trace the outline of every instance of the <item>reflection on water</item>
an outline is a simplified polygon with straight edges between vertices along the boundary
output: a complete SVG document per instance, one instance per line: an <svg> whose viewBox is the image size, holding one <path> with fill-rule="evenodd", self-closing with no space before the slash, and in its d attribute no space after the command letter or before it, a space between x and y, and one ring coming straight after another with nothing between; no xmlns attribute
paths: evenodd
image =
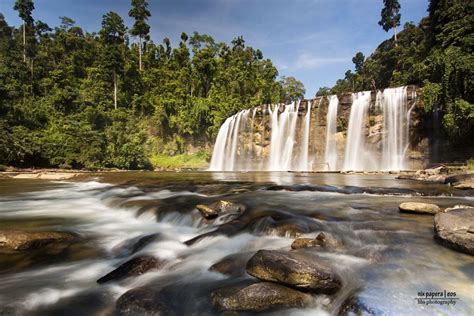
<svg viewBox="0 0 474 316"><path fill-rule="evenodd" d="M286 173L117 173L100 175L74 182L53 182L34 180L0 180L0 229L59 230L74 232L82 236L78 242L60 251L27 251L19 252L0 250L0 307L0 313L109 314L113 312L117 298L129 289L153 285L154 289L170 287L171 300L187 302L179 307L184 314L217 314L210 304L209 291L217 287L251 277L243 275L239 279L208 271L209 267L230 254L255 252L260 249L290 249L295 232L305 237L314 237L321 231L330 233L342 240L344 247L331 251L320 251L320 255L332 262L343 278L345 286L329 306L316 302L307 309L286 310L293 315L313 315L317 313L338 313L350 297L355 297L363 313L398 315L449 315L470 314L474 308L474 258L440 246L433 241L433 217L399 214L397 207L403 201L427 201L446 207L458 204L474 204L473 197L452 197L450 188L436 184L424 184L394 179L388 175L354 175ZM157 232L159 236L142 247L136 254L149 254L167 261L163 269L121 281L99 285L95 281L125 261L122 249L132 241ZM195 208L195 204L208 203L221 199L245 204L248 208L241 221L247 224L237 227L223 222L203 220ZM414 298L420 290L455 291L460 299L455 306L419 305ZM184 243L207 232L207 236L192 243Z"/></svg>

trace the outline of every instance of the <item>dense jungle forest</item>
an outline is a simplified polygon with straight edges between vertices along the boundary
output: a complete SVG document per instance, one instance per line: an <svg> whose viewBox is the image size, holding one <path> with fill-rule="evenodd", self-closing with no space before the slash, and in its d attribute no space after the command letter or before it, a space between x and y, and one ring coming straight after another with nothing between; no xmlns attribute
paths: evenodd
<svg viewBox="0 0 474 316"><path fill-rule="evenodd" d="M200 166L209 158L209 147L225 118L243 109L269 103L290 102L304 97L305 89L302 83L293 77L280 77L271 60L265 58L260 50L247 46L243 37L237 37L229 43L216 42L210 35L182 33L180 42L173 45L167 37L160 43L152 42L147 20L151 17L146 0L132 0L129 13L136 23L128 27L116 12L103 14L102 28L95 33L86 32L70 17L61 17L59 25L54 27L34 18L34 4L32 0L16 0L14 8L24 23L18 28L9 25L0 12L0 164L22 167L100 168L147 169L154 167L179 165ZM458 0L430 0L428 15L417 24L408 23L397 33L400 18L398 1L385 0L380 25L386 30L395 30L394 36L386 40L367 58L358 52L353 59L355 70L348 70L333 88L322 87L316 95L325 95L411 84L422 85L426 116L438 113L446 135L456 141L473 140L474 103L472 87L474 80L474 58L472 52L474 44L474 2Z"/></svg>

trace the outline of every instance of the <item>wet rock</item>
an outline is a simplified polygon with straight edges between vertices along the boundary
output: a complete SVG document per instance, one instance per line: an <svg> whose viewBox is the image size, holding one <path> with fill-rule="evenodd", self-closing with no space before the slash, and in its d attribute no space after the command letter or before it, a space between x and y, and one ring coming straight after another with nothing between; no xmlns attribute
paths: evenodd
<svg viewBox="0 0 474 316"><path fill-rule="evenodd" d="M440 207L434 204L425 203L417 202L404 202L399 205L399 208L400 212L412 213L425 214L435 214L441 211Z"/></svg>
<svg viewBox="0 0 474 316"><path fill-rule="evenodd" d="M127 240L114 247L111 252L116 256L120 256L119 257L132 255L141 250L151 243L159 239L162 235L158 233L152 234L138 237Z"/></svg>
<svg viewBox="0 0 474 316"><path fill-rule="evenodd" d="M140 315L169 316L177 315L172 305L173 297L169 297L165 291L154 291L146 287L140 287L128 291L119 298L116 303L116 310L118 315Z"/></svg>
<svg viewBox="0 0 474 316"><path fill-rule="evenodd" d="M456 209L465 208L473 208L474 206L469 205L465 205L459 204L460 205L455 205L452 207L444 209L443 212L448 212Z"/></svg>
<svg viewBox="0 0 474 316"><path fill-rule="evenodd" d="M226 288L215 291L211 295L214 306L221 311L239 311L258 312L286 308L292 308L303 307L311 302L311 295L274 283L268 282L261 282L242 288Z"/></svg>
<svg viewBox="0 0 474 316"><path fill-rule="evenodd" d="M241 204L234 203L229 201L220 200L208 205L200 204L196 205L196 207L201 214L205 219L213 219L223 214L242 214L245 210L245 206Z"/></svg>
<svg viewBox="0 0 474 316"><path fill-rule="evenodd" d="M310 223L306 220L298 218L292 218L280 220L275 220L270 216L265 217L254 223L253 227L253 232L260 234L293 238L300 237L298 236L309 233L314 230L310 227Z"/></svg>
<svg viewBox="0 0 474 316"><path fill-rule="evenodd" d="M474 182L474 173L457 173L459 174L454 174L446 177L444 183L454 185L463 183Z"/></svg>
<svg viewBox="0 0 474 316"><path fill-rule="evenodd" d="M251 257L254 253L237 253L226 256L216 263L212 265L209 269L209 271L222 273L222 274L235 276L240 275L245 273L246 263Z"/></svg>
<svg viewBox="0 0 474 316"><path fill-rule="evenodd" d="M474 255L474 208L460 208L444 213L438 213L434 219L434 223L435 239L439 241L443 244L453 249L469 254Z"/></svg>
<svg viewBox="0 0 474 316"><path fill-rule="evenodd" d="M342 281L329 264L318 257L313 257L309 258L297 253L281 251L260 250L248 261L246 269L247 273L262 280L275 282L299 289L330 293L338 290L342 286Z"/></svg>
<svg viewBox="0 0 474 316"><path fill-rule="evenodd" d="M308 248L315 247L322 247L316 239L308 238L297 238L299 239L295 239L291 245L291 248L294 249Z"/></svg>
<svg viewBox="0 0 474 316"><path fill-rule="evenodd" d="M308 238L301 238L295 239L291 246L292 249L296 249L316 247L327 249L337 249L343 247L343 243L338 239L331 234L327 233L321 232L314 239Z"/></svg>
<svg viewBox="0 0 474 316"><path fill-rule="evenodd" d="M117 268L106 275L97 280L98 283L105 283L111 281L117 281L129 277L134 276L138 276L150 271L159 269L164 265L164 261L160 259L150 256L138 256L122 264Z"/></svg>
<svg viewBox="0 0 474 316"><path fill-rule="evenodd" d="M0 233L0 248L2 247L9 248L15 250L25 250L41 248L42 247L53 244L58 244L71 242L77 239L77 235L68 232L50 231L29 231L7 230L2 230Z"/></svg>

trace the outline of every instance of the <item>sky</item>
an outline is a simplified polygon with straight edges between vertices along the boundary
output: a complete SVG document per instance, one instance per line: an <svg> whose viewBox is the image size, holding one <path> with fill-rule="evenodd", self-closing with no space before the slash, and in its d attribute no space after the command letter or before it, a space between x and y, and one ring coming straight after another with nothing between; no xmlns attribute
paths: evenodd
<svg viewBox="0 0 474 316"><path fill-rule="evenodd" d="M178 45L181 32L192 35L194 31L210 35L218 41L230 42L235 37L242 36L248 45L262 50L265 58L271 59L279 71L279 76L293 76L304 83L306 90L306 98L313 97L320 86L334 86L337 79L344 77L345 70L353 69L352 57L361 50L368 57L380 42L392 36L391 30L388 34L378 24L383 4L383 0L149 0L151 36L154 42L161 43L164 37L170 38L173 47ZM59 16L68 16L89 33L100 30L103 13L114 11L120 14L128 26L132 26L133 21L128 15L131 0L34 0L35 5L34 18L47 23L52 27L59 25ZM401 25L411 21L416 23L427 14L428 0L399 0L401 7ZM14 0L0 0L0 11L10 25L19 26L22 22L13 8Z"/></svg>

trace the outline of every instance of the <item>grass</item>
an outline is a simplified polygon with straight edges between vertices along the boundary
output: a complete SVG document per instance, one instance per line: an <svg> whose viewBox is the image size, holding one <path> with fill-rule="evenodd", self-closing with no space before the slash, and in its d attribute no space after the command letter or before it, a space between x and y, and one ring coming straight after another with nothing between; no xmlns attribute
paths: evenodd
<svg viewBox="0 0 474 316"><path fill-rule="evenodd" d="M150 161L154 168L165 169L198 169L208 167L209 152L205 151L200 151L193 154L183 154L172 156L167 155L163 154L154 154L150 157Z"/></svg>

